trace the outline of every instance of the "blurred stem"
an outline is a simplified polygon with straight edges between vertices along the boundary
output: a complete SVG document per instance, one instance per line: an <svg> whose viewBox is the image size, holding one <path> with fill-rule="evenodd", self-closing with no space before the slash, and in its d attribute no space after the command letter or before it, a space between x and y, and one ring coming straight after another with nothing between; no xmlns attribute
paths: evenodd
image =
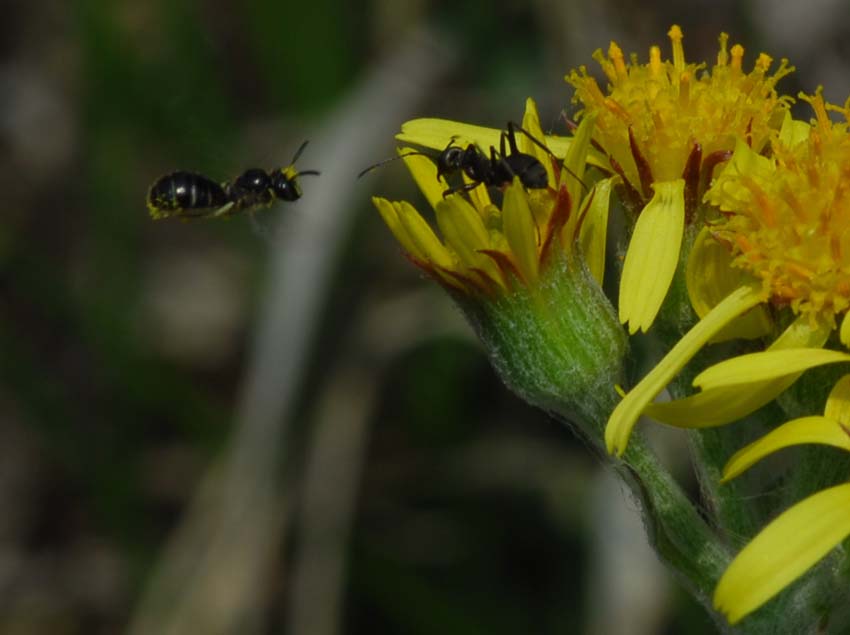
<svg viewBox="0 0 850 635"><path fill-rule="evenodd" d="M358 209L357 184L352 178L352 165L374 154L414 105L430 91L436 79L451 63L451 46L424 32L407 38L402 46L365 78L349 98L327 117L329 122L313 140L310 151L322 159L322 184L300 200L298 213L286 214L270 251L269 280L236 417L233 441L219 463L211 467L183 522L175 532L128 631L135 635L197 633L214 634L263 632L272 570L286 527L287 500L280 475L289 455L291 412L302 383L304 369L335 265L338 248L346 237L353 212Z"/></svg>

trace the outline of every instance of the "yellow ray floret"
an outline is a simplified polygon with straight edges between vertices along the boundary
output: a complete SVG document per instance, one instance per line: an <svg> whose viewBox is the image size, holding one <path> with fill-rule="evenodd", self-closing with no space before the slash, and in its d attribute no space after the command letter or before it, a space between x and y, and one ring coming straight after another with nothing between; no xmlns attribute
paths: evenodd
<svg viewBox="0 0 850 635"><path fill-rule="evenodd" d="M850 484L844 484L815 494L791 508L769 525L742 550L721 578L715 593L715 606L726 614L732 624L760 606L811 567L850 533ZM850 451L850 375L845 375L834 386L827 400L823 415L799 418L786 423L735 453L723 468L723 481L734 478L764 457L783 448L803 444L823 444Z"/></svg>
<svg viewBox="0 0 850 635"><path fill-rule="evenodd" d="M845 375L834 386L827 400L823 416L803 417L787 422L739 451L729 460L723 470L723 480L727 481L740 474L762 458L782 448L804 444L817 444L828 445L850 451L850 375Z"/></svg>
<svg viewBox="0 0 850 635"><path fill-rule="evenodd" d="M732 320L764 300L764 294L759 290L750 286L737 289L715 307L682 338L670 351L623 399L617 406L608 421L605 432L606 446L609 452L620 455L625 451L631 431L644 409L699 350L721 329Z"/></svg>
<svg viewBox="0 0 850 635"><path fill-rule="evenodd" d="M684 227L684 180L679 179L669 182L660 182L653 185L655 195L640 214L631 239L624 263L620 287L619 304L619 315L621 323L628 324L630 334L648 330L660 309L676 270Z"/></svg>
<svg viewBox="0 0 850 635"><path fill-rule="evenodd" d="M737 555L720 580L714 594L714 604L733 624L766 602L816 563L850 534L850 484L843 484L822 491L800 502L779 516L764 529Z"/></svg>
<svg viewBox="0 0 850 635"><path fill-rule="evenodd" d="M516 257L516 263L526 283L531 284L536 283L538 270L536 228L533 221L526 194L518 177L514 177L514 181L505 191L502 215L504 233L512 252Z"/></svg>
<svg viewBox="0 0 850 635"><path fill-rule="evenodd" d="M721 362L700 373L693 381L694 386L702 388L706 390L716 388L747 384L784 377L826 364L845 362L850 362L850 354L817 348L795 348L782 350L773 350L743 355Z"/></svg>
<svg viewBox="0 0 850 635"><path fill-rule="evenodd" d="M702 318L719 302L733 290L747 283L748 279L744 272L732 266L732 256L728 248L712 238L710 227L703 227L696 239L689 255L686 271L686 285L691 305L698 317ZM760 306L755 308L733 321L714 338L713 343L733 339L754 339L769 335L772 330L772 324L764 307Z"/></svg>
<svg viewBox="0 0 850 635"><path fill-rule="evenodd" d="M723 469L723 482L727 481L737 476L766 456L781 449L802 444L820 444L833 446L850 451L850 435L835 420L822 416L810 416L792 420L780 426L757 441L740 450L732 456Z"/></svg>
<svg viewBox="0 0 850 635"><path fill-rule="evenodd" d="M598 181L581 207L588 207L580 231L580 242L583 255L589 271L598 284L602 286L604 279L608 221L610 205L610 198L613 187L620 181L619 177L616 176Z"/></svg>
<svg viewBox="0 0 850 635"><path fill-rule="evenodd" d="M719 426L738 420L770 402L792 385L801 376L799 372L779 378L757 381L744 384L712 388L681 399L663 403L652 403L645 409L644 414L658 421L680 428L699 428ZM792 348L820 347L825 345L831 330L823 325L812 325L808 317L799 317L770 345L769 350L782 350ZM738 317L729 327L742 319Z"/></svg>

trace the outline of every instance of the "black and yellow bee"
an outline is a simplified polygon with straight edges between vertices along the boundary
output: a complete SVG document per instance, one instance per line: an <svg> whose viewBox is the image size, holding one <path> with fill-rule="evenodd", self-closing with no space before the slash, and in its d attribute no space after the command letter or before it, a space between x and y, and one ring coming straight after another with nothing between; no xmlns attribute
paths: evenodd
<svg viewBox="0 0 850 635"><path fill-rule="evenodd" d="M227 217L243 212L247 212L271 205L278 200L295 201L303 195L297 178L304 175L319 175L317 170L296 171L294 164L308 144L306 140L296 152L289 166L268 171L258 168L248 169L231 182L227 181L219 184L203 175L191 172L177 171L159 178L149 189L147 197L147 207L153 219L176 217L184 219Z"/></svg>

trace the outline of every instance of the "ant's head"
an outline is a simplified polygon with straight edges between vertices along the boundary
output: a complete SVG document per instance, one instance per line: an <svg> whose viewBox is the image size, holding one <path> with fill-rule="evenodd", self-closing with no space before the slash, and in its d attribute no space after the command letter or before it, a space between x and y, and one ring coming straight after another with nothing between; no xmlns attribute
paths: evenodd
<svg viewBox="0 0 850 635"><path fill-rule="evenodd" d="M455 172L461 169L463 165L465 151L460 146L454 145L454 139L449 144L440 154L437 159L437 177L439 178L446 174Z"/></svg>

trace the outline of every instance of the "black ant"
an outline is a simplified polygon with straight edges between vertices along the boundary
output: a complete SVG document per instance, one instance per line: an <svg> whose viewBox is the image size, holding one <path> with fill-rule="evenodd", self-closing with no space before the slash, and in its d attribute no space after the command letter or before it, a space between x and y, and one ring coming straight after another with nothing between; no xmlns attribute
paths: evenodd
<svg viewBox="0 0 850 635"><path fill-rule="evenodd" d="M203 175L191 172L178 171L159 178L150 188L147 198L147 205L151 215L155 219L177 216L183 219L228 216L269 206L277 200L296 201L303 195L297 177L305 175L319 175L317 170L296 171L294 165L309 142L305 141L296 152L289 166L268 171L258 168L252 168L245 171L232 182L217 183Z"/></svg>
<svg viewBox="0 0 850 635"><path fill-rule="evenodd" d="M453 138L436 158L437 172L437 179L462 171L471 182L447 189L443 194L444 198L453 193L471 190L481 184L494 187L501 187L510 183L517 176L525 188L532 189L543 189L548 187L548 175L545 167L535 156L518 151L515 134L519 131L559 163L557 157L541 142L519 125L509 122L507 126L507 132L501 132L499 152L491 145L489 158L473 143L468 144L465 149L456 145ZM418 152L409 152L400 156L385 160L368 167L359 174L359 178L376 168L406 156L418 155L432 157L428 153ZM506 153L506 140L510 151Z"/></svg>

